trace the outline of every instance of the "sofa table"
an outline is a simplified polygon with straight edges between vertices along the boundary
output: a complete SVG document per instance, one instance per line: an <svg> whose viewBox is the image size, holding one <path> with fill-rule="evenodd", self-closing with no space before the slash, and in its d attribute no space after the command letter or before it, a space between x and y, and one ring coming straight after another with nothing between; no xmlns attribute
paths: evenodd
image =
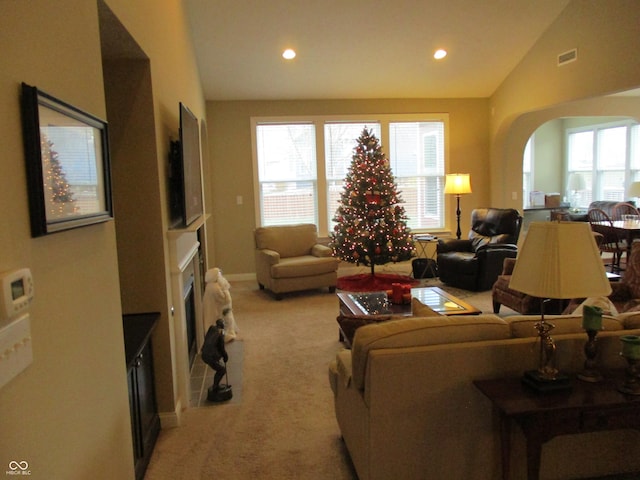
<svg viewBox="0 0 640 480"><path fill-rule="evenodd" d="M512 378L474 381L474 385L488 398L499 414L502 458L502 478L506 480L510 474L510 434L511 420L515 420L522 429L526 439L527 463L528 480L537 480L539 476L542 445L556 436L619 429L633 429L640 430L640 397L621 394L616 387L624 382L624 371L607 372L605 380L599 383L590 383L572 379L572 390L540 394L523 385L520 378Z"/></svg>

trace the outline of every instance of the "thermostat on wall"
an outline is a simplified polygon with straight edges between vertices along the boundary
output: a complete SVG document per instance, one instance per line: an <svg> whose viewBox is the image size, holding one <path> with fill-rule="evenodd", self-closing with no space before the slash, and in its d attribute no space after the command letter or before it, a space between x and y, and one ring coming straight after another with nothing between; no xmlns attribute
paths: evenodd
<svg viewBox="0 0 640 480"><path fill-rule="evenodd" d="M30 269L26 268L22 268L14 271L6 272L0 274L0 282L2 287L2 291L0 295L0 325L8 323L20 315L25 313L29 307L34 295L34 287Z"/></svg>

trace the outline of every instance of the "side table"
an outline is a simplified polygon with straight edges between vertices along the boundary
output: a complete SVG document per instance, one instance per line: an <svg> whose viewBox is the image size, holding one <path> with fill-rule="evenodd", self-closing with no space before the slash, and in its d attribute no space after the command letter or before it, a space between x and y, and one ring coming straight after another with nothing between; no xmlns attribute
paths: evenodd
<svg viewBox="0 0 640 480"><path fill-rule="evenodd" d="M428 270L431 274L433 279L438 276L435 266L437 249L435 249L430 254L428 250L430 244L437 244L438 238L429 234L424 234L422 235L414 235L414 240L416 248L417 257L427 259L424 269L421 273L420 278L423 278Z"/></svg>
<svg viewBox="0 0 640 480"><path fill-rule="evenodd" d="M542 444L560 435L630 428L640 430L640 398L622 394L616 389L624 380L624 371L609 372L606 379L599 383L591 383L574 380L570 391L540 394L523 385L520 378L511 378L474 381L474 385L489 399L499 415L502 459L502 479L507 480L510 474L510 432L512 419L521 427L526 439L527 463L527 480L538 480L539 476Z"/></svg>

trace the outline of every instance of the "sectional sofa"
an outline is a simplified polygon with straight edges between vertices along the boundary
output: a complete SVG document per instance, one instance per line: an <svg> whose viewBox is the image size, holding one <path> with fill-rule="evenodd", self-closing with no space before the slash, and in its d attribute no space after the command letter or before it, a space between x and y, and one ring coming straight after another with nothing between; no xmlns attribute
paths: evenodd
<svg viewBox="0 0 640 480"><path fill-rule="evenodd" d="M340 351L329 367L329 380L334 396L336 418L343 438L360 480L419 479L458 479L493 480L502 477L498 420L489 400L473 386L473 380L522 375L523 371L537 368L538 346L534 324L540 316L514 316L502 318L491 313L477 316L414 317L370 324L357 329L351 350ZM640 433L631 429L586 434L559 436L544 444L541 463L541 479L584 478L622 472L640 472ZM582 329L582 317L553 315L545 317L557 326L552 334L556 342L558 367L567 373L578 372L583 368L586 335ZM620 336L624 334L640 335L640 312L603 317L604 330L598 336L600 351L599 360L603 368L623 369L626 364L619 354L621 347ZM519 427L512 430L511 479L526 478L525 441Z"/></svg>

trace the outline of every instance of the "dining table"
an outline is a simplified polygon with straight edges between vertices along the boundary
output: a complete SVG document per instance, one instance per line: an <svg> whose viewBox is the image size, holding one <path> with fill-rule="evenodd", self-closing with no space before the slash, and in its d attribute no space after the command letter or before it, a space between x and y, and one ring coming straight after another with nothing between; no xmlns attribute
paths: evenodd
<svg viewBox="0 0 640 480"><path fill-rule="evenodd" d="M640 238L640 222L638 221L615 220L611 222L611 226L626 240L627 252L627 260L631 252L632 243L636 238Z"/></svg>

